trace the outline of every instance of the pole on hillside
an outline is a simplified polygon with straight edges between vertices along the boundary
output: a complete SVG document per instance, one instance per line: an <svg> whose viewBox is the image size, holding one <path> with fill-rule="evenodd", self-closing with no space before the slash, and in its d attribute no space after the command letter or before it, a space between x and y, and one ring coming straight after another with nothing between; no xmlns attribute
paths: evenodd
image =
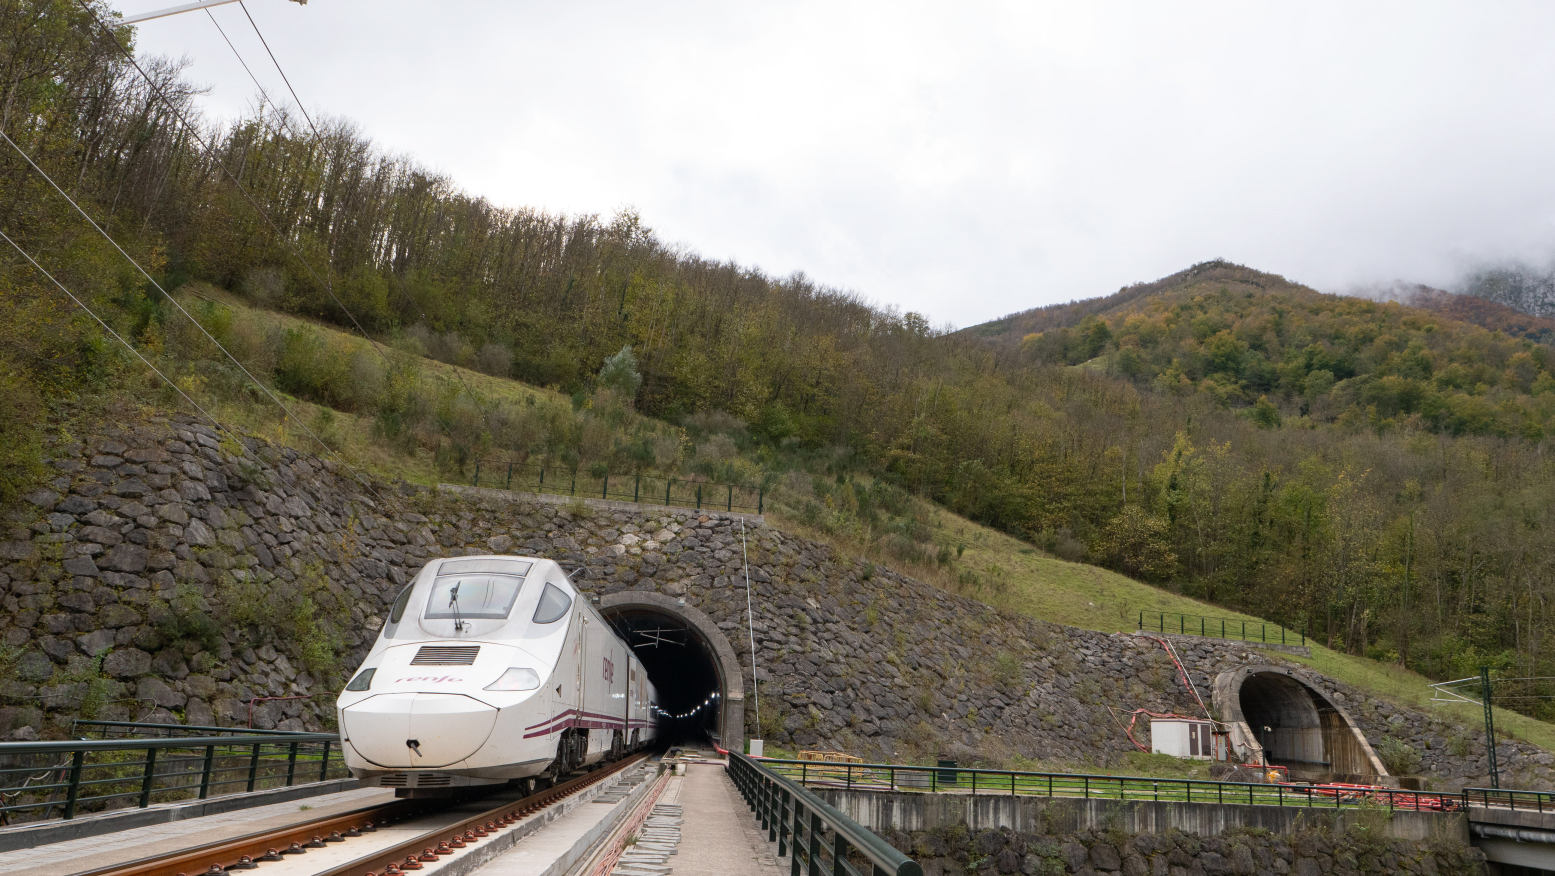
<svg viewBox="0 0 1555 876"><path fill-rule="evenodd" d="M1481 692L1485 718L1488 763L1490 774L1491 788L1500 789L1493 719L1493 710L1491 693L1492 689L1487 667L1481 666Z"/></svg>

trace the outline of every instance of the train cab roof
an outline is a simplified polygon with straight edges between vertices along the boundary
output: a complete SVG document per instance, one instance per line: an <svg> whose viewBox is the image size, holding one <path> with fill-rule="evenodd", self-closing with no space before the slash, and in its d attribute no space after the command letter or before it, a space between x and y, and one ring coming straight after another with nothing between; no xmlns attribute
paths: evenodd
<svg viewBox="0 0 1555 876"><path fill-rule="evenodd" d="M550 559L527 557L490 555L430 560L397 597L381 630L378 648L429 640L455 640L505 642L522 646L556 638L567 630L576 609L598 618L559 565Z"/></svg>

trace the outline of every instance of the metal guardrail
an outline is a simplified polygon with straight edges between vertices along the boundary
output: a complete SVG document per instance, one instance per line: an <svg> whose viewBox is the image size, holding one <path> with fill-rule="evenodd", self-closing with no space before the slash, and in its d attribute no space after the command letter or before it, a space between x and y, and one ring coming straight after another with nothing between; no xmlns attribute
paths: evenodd
<svg viewBox="0 0 1555 876"><path fill-rule="evenodd" d="M1488 808L1499 808L1545 812L1555 812L1555 792L1548 792L1513 790L1474 788L1466 788L1462 792L1466 805L1476 805Z"/></svg>
<svg viewBox="0 0 1555 876"><path fill-rule="evenodd" d="M758 761L737 752L729 752L729 774L768 834L768 840L778 842L777 856L792 854L791 874L798 876L802 871L811 876L923 876L920 865L850 818L786 777L768 768L769 761ZM867 874L848 858L853 851L869 862L870 870Z"/></svg>
<svg viewBox="0 0 1555 876"><path fill-rule="evenodd" d="M1257 805L1312 808L1385 807L1392 810L1455 811L1467 804L1464 795L1338 785L1267 784L1014 771L935 766L907 766L765 759L760 764L799 786L828 789L917 793L963 793L973 795L1060 797L1113 800Z"/></svg>
<svg viewBox="0 0 1555 876"><path fill-rule="evenodd" d="M742 511L764 514L764 489L702 480L605 473L601 478L564 467L517 463L487 462L483 481L483 463L476 461L471 485L552 495L562 495L711 510Z"/></svg>
<svg viewBox="0 0 1555 876"><path fill-rule="evenodd" d="M242 727L219 727L213 726L140 722L75 719L72 723L71 735L81 738L88 738L81 734L96 731L99 738L178 738L182 736L265 735L276 736L309 735L307 731L268 730Z"/></svg>
<svg viewBox="0 0 1555 876"><path fill-rule="evenodd" d="M1275 624L1231 618L1140 611L1138 625L1139 630L1184 635L1188 635L1273 644L1306 645L1306 633L1290 630Z"/></svg>
<svg viewBox="0 0 1555 876"><path fill-rule="evenodd" d="M105 739L0 743L0 824L11 824L17 814L32 813L26 820L48 820L57 807L64 819L73 819L79 812L146 807L155 803L168 802L317 781L346 775L336 734L310 733L267 733L263 735L215 736L151 739Z"/></svg>

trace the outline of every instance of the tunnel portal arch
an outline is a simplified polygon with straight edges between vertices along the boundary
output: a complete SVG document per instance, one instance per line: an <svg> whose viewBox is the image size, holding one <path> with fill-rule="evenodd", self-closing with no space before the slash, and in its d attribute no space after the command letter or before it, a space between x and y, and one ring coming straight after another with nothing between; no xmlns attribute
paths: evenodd
<svg viewBox="0 0 1555 876"><path fill-rule="evenodd" d="M1292 778L1318 781L1375 780L1389 775L1360 730L1344 709L1283 667L1264 665L1247 667L1222 673L1215 681L1213 695L1215 709L1229 728L1233 747L1247 762L1262 762L1289 767Z"/></svg>
<svg viewBox="0 0 1555 876"><path fill-rule="evenodd" d="M642 622L659 619L686 632L679 646L701 649L706 655L716 676L713 682L718 693L718 730L721 746L732 751L743 751L745 742L745 721L743 669L730 642L711 617L679 598L652 591L622 591L602 596L598 606L599 612L629 638L628 643L647 665L649 656L639 649L652 644L644 638ZM664 690L671 682L661 679L653 679L656 686ZM677 642L668 641L662 647L677 647ZM673 696L667 689L660 697Z"/></svg>

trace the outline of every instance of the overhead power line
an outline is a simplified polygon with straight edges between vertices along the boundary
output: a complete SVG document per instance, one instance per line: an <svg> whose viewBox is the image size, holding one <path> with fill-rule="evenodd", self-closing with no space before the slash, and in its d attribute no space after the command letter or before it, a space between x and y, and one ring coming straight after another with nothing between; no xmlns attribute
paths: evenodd
<svg viewBox="0 0 1555 876"><path fill-rule="evenodd" d="M273 107L279 109L255 75L243 57L210 10L206 9L207 15L242 66L259 91L263 101Z"/></svg>
<svg viewBox="0 0 1555 876"><path fill-rule="evenodd" d="M361 335L388 364L392 364L380 345L367 333L357 318L333 291L332 284L327 277L321 277L293 242L288 238L227 165L216 156L214 148L198 131L197 127L189 123L185 113L146 72L120 40L116 32L104 22L87 0L77 0L81 6L104 32L119 51L139 73L157 97L185 124L191 135L210 159L216 164L276 235L277 239L283 244L348 317ZM329 273L330 269L326 264L324 272Z"/></svg>
<svg viewBox="0 0 1555 876"><path fill-rule="evenodd" d="M315 135L322 142L322 137L313 122L304 105L300 100L279 62L270 48L265 38L243 2L240 0L239 4L283 80L302 114Z"/></svg>
<svg viewBox="0 0 1555 876"><path fill-rule="evenodd" d="M253 458L261 467L274 473L274 469L248 447L236 433L221 422L197 402L181 387L124 338L67 287L44 267L4 231L0 231L0 238L12 246L21 256L100 326L105 331L127 349L216 428L234 441L244 454Z"/></svg>
<svg viewBox="0 0 1555 876"><path fill-rule="evenodd" d="M317 128L259 28L244 4L240 3L246 16L292 96L318 142L323 143L322 135ZM334 293L327 280L320 280L317 274L297 250L291 247L295 256L316 279L325 284L326 290L363 336L388 363L388 358L368 334L354 315ZM260 83L242 55L211 13L207 10L212 22L260 92L261 98L279 111L279 107ZM196 134L196 140L210 157L217 163L281 239L290 246L269 216L247 192L227 167L215 158L211 149ZM160 91L118 40L116 35L93 13L94 18L100 27L104 28L120 50L131 62L151 86L153 90L176 114L180 111ZM486 428L490 430L490 420L487 410L480 397L464 378L458 365L451 365L455 376L465 391L477 405ZM404 301L430 326L430 318L405 289L403 282L396 282L395 285Z"/></svg>
<svg viewBox="0 0 1555 876"><path fill-rule="evenodd" d="M288 419L296 419L298 425L326 452L363 478L363 487L382 501L363 475L313 432L302 420L297 418L283 402L260 381L196 319L150 275L148 271L116 241L42 168L17 144L1 129L0 138L8 144L41 176L106 240L159 292L176 308L252 382L283 411Z"/></svg>

